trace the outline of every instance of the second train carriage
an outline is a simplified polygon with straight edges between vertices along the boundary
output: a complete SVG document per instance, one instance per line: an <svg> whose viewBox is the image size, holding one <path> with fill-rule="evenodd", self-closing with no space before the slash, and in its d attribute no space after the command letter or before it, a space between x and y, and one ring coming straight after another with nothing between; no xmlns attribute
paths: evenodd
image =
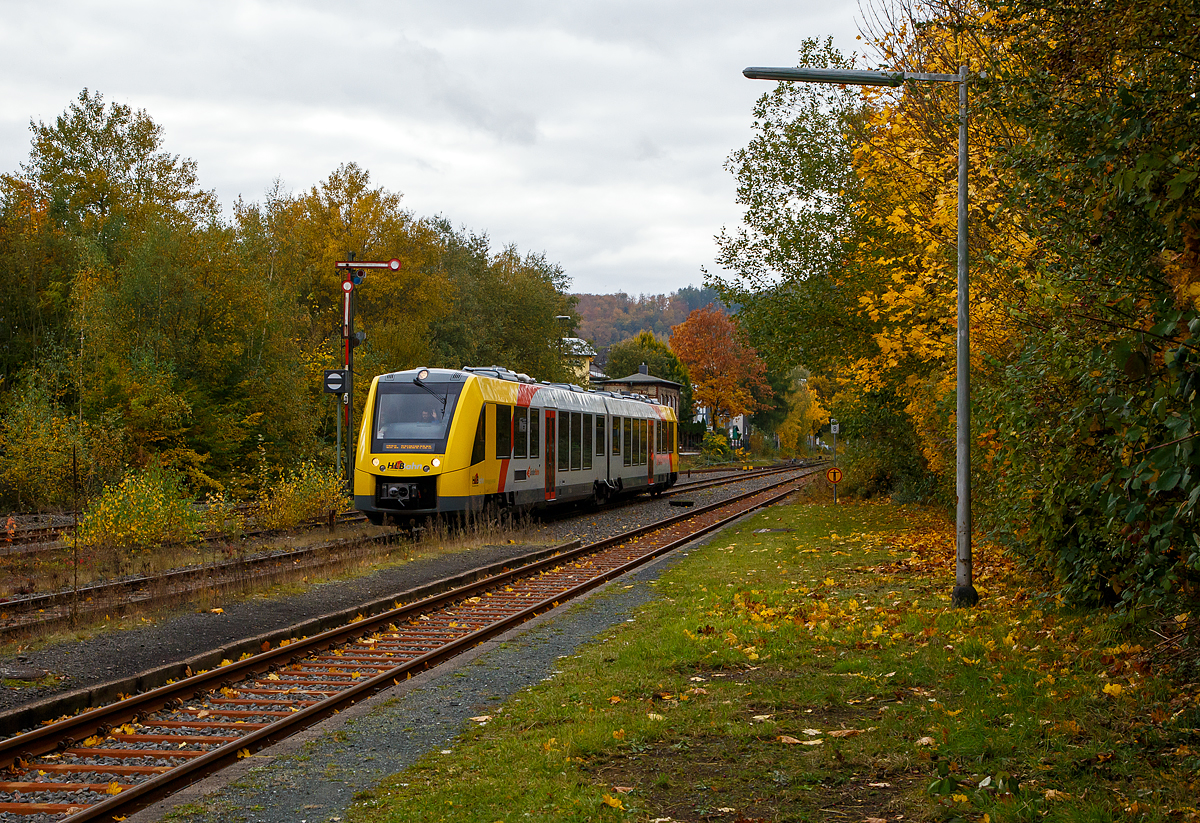
<svg viewBox="0 0 1200 823"><path fill-rule="evenodd" d="M354 505L377 524L440 513L475 513L489 504L522 508L533 508L642 492L661 492L675 483L678 476L677 419L672 409L643 400L556 384L537 383L500 367L459 369L416 369L380 375L372 381L357 449L354 476Z"/></svg>

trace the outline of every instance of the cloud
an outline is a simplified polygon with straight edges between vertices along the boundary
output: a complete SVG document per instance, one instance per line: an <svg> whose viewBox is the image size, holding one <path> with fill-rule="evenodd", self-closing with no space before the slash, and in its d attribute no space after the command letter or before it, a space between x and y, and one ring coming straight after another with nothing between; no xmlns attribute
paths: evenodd
<svg viewBox="0 0 1200 823"><path fill-rule="evenodd" d="M149 0L44 0L35 4L9 4L0 37L0 171L15 170L28 154L28 120L53 120L85 86L147 112L164 127L167 150L198 160L202 183L228 204L239 195L255 200L279 177L293 190L311 187L344 161L368 168L375 183L405 194L405 204L419 214L438 214L561 263L580 291L666 292L700 281L700 266L713 264L713 235L738 221L734 182L722 166L729 153L749 140L752 101L769 86L741 78L744 65L792 65L802 37L833 35L844 49L853 43L855 6L803 0L732 4L715 0L565 3L540 0L438 2L265 0L188 0L166 4Z"/></svg>

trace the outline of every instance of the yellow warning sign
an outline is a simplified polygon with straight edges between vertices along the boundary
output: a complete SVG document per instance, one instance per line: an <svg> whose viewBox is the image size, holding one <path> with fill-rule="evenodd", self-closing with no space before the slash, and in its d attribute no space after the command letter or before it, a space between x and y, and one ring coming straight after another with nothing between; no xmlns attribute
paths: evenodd
<svg viewBox="0 0 1200 823"><path fill-rule="evenodd" d="M835 485L841 482L843 474L842 470L836 467L832 467L827 470L826 474L828 481Z"/></svg>

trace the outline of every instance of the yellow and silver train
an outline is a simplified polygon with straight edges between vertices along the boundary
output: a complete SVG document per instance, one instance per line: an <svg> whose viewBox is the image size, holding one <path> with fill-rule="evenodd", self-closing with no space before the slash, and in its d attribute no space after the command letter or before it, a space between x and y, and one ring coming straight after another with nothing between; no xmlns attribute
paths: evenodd
<svg viewBox="0 0 1200 823"><path fill-rule="evenodd" d="M574 385L541 383L499 367L463 369L418 369L384 374L372 380L357 449L354 476L354 505L376 525L442 513L473 513L491 505L528 509L585 501L602 502L614 496L661 492L674 484L678 476L677 419L673 410L641 398L580 389Z"/></svg>

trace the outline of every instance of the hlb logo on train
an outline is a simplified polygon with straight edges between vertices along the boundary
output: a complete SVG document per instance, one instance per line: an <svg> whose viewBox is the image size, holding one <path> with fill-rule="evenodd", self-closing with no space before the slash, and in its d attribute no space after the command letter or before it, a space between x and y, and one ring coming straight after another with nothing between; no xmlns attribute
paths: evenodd
<svg viewBox="0 0 1200 823"><path fill-rule="evenodd" d="M410 471L414 471L419 469L427 472L431 469L428 465L416 464L406 464L402 462L398 462L394 461L383 466L383 470Z"/></svg>

